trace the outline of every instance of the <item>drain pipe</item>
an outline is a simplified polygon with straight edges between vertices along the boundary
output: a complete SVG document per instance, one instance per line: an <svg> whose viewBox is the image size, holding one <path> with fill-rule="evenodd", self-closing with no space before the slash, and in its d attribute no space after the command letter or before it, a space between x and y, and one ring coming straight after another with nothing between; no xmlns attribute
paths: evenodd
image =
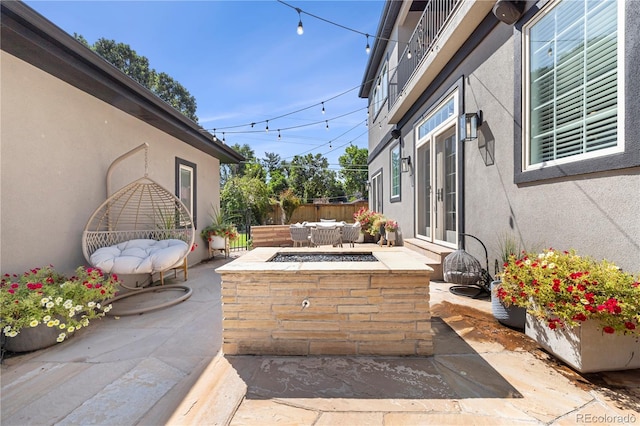
<svg viewBox="0 0 640 426"><path fill-rule="evenodd" d="M149 143L145 142L144 143L124 154L119 157L112 162L108 169L106 177L106 200L110 197L111 193L111 189L110 178L113 172L113 168L122 161L127 158L133 155L139 151L143 149L148 152ZM148 161L147 156L145 151L145 177L147 176L148 168Z"/></svg>

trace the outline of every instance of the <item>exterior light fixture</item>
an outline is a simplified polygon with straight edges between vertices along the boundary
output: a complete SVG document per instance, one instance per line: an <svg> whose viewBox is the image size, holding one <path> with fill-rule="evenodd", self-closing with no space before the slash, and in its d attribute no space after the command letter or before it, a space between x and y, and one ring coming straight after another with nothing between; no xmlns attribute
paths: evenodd
<svg viewBox="0 0 640 426"><path fill-rule="evenodd" d="M411 168L411 156L406 156L408 157L402 157L401 160L401 171L404 173L409 172Z"/></svg>
<svg viewBox="0 0 640 426"><path fill-rule="evenodd" d="M367 33L366 36L367 42L365 50L368 55L370 53L369 36Z"/></svg>
<svg viewBox="0 0 640 426"><path fill-rule="evenodd" d="M481 110L474 113L466 113L464 116L464 128L465 132L464 139L466 141L471 141L478 138L477 129L482 125L483 119L483 114Z"/></svg>
<svg viewBox="0 0 640 426"><path fill-rule="evenodd" d="M297 33L298 35L302 35L304 32L303 26L301 20L301 9L297 8L296 9L297 13L298 11L299 17L299 22L297 28Z"/></svg>

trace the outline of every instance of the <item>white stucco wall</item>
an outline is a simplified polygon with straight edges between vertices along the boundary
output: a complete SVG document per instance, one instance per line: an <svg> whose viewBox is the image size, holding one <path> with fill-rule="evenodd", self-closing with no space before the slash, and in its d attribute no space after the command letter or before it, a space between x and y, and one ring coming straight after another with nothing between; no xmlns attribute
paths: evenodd
<svg viewBox="0 0 640 426"><path fill-rule="evenodd" d="M19 273L29 268L51 264L61 271L69 273L78 266L86 264L81 247L82 231L91 214L106 198L106 172L113 160L144 142L149 143L149 176L174 194L175 182L175 157L197 164L197 209L198 229L207 225L212 203L219 205L219 160L208 155L15 57L2 51L1 62L1 144L0 269L2 273ZM122 162L115 170L111 186L115 190L144 175L144 153L140 153ZM189 263L193 264L206 257L206 250L200 238L195 236L199 247L189 257Z"/></svg>

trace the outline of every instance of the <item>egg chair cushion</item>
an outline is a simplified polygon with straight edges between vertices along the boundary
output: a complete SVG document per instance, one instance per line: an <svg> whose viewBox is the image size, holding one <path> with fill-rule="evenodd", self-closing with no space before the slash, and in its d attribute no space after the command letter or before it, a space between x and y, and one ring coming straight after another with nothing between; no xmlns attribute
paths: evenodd
<svg viewBox="0 0 640 426"><path fill-rule="evenodd" d="M161 240L145 239L134 239L111 246L100 248L93 253L90 258L90 263L108 273L125 274L137 274L161 272L180 266L189 249L188 244L182 240L174 239Z"/></svg>

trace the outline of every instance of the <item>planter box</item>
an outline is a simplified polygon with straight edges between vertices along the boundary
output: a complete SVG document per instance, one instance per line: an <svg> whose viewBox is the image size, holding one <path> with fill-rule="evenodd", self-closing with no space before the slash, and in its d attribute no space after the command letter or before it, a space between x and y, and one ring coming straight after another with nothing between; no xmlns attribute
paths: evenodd
<svg viewBox="0 0 640 426"><path fill-rule="evenodd" d="M542 347L581 373L622 370L640 368L640 338L635 336L629 336L614 334L607 334L598 329L598 323L592 320L584 322L581 326L553 330L544 322L527 313L526 317L525 334L535 340Z"/></svg>

